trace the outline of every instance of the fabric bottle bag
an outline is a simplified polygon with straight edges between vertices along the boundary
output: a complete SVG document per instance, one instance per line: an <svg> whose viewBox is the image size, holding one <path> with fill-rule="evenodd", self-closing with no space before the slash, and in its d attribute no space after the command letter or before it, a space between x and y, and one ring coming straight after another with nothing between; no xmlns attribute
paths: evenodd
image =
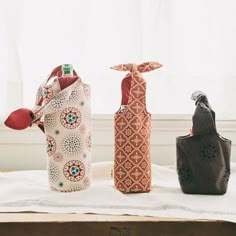
<svg viewBox="0 0 236 236"><path fill-rule="evenodd" d="M151 188L151 173L150 150L150 137L151 115L146 109L146 83L141 74L143 72L147 72L161 67L161 64L154 62L148 62L140 65L132 64L124 64L112 67L110 68L121 71L130 71L122 81L122 100L120 109L115 114L114 120L115 122L115 148L114 171L114 179L115 187L120 191L124 193L141 192L149 192Z"/></svg>
<svg viewBox="0 0 236 236"><path fill-rule="evenodd" d="M64 192L68 192L85 189L90 186L91 178L91 123L90 100L90 86L82 81L73 69L67 67L70 66L65 64L62 71L62 66L55 68L47 80L39 87L36 99L36 105L32 111L24 108L18 110L12 113L8 118L5 123L8 127L15 129L23 129L36 123L46 135L46 149L48 157L48 173L50 189Z"/></svg>
<svg viewBox="0 0 236 236"><path fill-rule="evenodd" d="M195 101L196 107L195 112L192 119L193 121L192 133L189 135L177 137L177 171L181 188L184 193L195 194L206 194L217 195L226 193L230 174L230 163L231 141L221 136L217 133L215 121L215 113L210 106L206 95L202 91L197 91L192 95L192 99Z"/></svg>

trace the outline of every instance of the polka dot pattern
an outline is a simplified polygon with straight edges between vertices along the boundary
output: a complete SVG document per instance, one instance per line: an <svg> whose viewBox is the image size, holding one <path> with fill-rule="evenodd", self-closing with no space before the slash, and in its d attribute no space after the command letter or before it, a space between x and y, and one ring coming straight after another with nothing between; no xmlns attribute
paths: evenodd
<svg viewBox="0 0 236 236"><path fill-rule="evenodd" d="M81 98L80 91L79 89L76 89L72 91L70 96L69 99L70 101L75 102L76 102Z"/></svg>
<svg viewBox="0 0 236 236"><path fill-rule="evenodd" d="M62 92L60 93L53 98L52 99L50 102L50 106L52 110L56 111L62 108L62 107L65 103L66 99L66 93L62 93Z"/></svg>
<svg viewBox="0 0 236 236"><path fill-rule="evenodd" d="M45 129L48 130L49 130L53 129L56 125L56 115L54 112L53 114L49 114L45 115L44 120Z"/></svg>
<svg viewBox="0 0 236 236"><path fill-rule="evenodd" d="M56 182L58 180L59 176L59 170L57 166L54 162L50 162L49 165L48 172L49 170L49 181L52 182Z"/></svg>

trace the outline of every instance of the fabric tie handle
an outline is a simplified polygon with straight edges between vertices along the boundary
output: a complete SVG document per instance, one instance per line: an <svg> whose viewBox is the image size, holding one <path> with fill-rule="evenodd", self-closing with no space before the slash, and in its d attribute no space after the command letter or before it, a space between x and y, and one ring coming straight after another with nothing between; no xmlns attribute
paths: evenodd
<svg viewBox="0 0 236 236"><path fill-rule="evenodd" d="M43 121L41 121L44 106L57 94L61 91L69 86L73 83L79 78L76 72L74 70L73 72L73 76L71 77L61 77L62 75L61 65L54 69L46 81L38 88L38 92L36 98L36 102L34 107L32 110L25 108L21 108L11 113L8 117L4 123L7 127L17 130L22 130L32 126L35 122L37 124L40 129L44 132L44 126ZM47 84L53 77L57 77L58 79L59 80L54 80L52 84L51 85L47 85Z"/></svg>
<svg viewBox="0 0 236 236"><path fill-rule="evenodd" d="M139 65L134 64L132 63L126 64L122 64L115 66L111 67L111 69L114 69L120 71L128 71L132 72L137 71L142 72L140 73L151 71L159 68L163 66L161 64L157 62L152 61L150 62L146 62Z"/></svg>
<svg viewBox="0 0 236 236"><path fill-rule="evenodd" d="M201 135L208 134L217 133L216 129L215 120L215 113L212 109L210 105L207 97L206 94L201 91L197 91L192 94L192 95L191 99L195 101L196 109L192 119L193 123L192 131L192 135Z"/></svg>
<svg viewBox="0 0 236 236"><path fill-rule="evenodd" d="M200 91L196 91L192 94L191 98L194 102L195 100L195 105L196 105L200 102L205 104L205 106L206 106L210 109L211 109L207 96L204 92Z"/></svg>
<svg viewBox="0 0 236 236"><path fill-rule="evenodd" d="M132 63L126 64L122 64L115 66L111 67L111 69L114 69L120 71L130 71L130 73L128 73L122 81L122 86L121 84L122 92L122 99L121 104L123 105L127 105L129 101L131 86L132 88L131 78L134 77L135 77L139 82L142 77L141 73L151 71L159 68L163 66L161 64L157 62L152 61L150 62L146 62L139 65L134 64ZM145 87L145 85L141 85L143 86ZM146 90L145 88L143 89Z"/></svg>
<svg viewBox="0 0 236 236"><path fill-rule="evenodd" d="M33 126L32 125L32 121L34 117L34 116L33 112L29 109L25 108L21 108L11 113L7 119L4 123L7 126L13 129L20 130L24 129L27 127Z"/></svg>

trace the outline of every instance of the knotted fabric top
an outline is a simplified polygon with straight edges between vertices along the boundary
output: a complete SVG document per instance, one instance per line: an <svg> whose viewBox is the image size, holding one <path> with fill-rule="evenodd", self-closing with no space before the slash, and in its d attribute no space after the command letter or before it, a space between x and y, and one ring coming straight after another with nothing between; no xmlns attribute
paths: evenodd
<svg viewBox="0 0 236 236"><path fill-rule="evenodd" d="M32 126L34 123L38 125L40 129L44 132L44 126L42 118L44 109L47 104L59 93L71 85L76 81L80 79L75 71L73 71L73 76L69 76L62 77L62 70L60 65L54 69L48 78L39 86L38 91L36 97L35 107L31 110L26 108L21 108L11 113L4 123L7 127L17 130L21 130ZM50 85L49 82L52 78L53 81Z"/></svg>
<svg viewBox="0 0 236 236"><path fill-rule="evenodd" d="M192 118L193 124L192 131L193 135L203 135L208 134L217 133L215 122L215 113L212 109L210 105L206 94L201 91L197 91L192 94L192 95L191 99L195 101L196 108L194 114Z"/></svg>
<svg viewBox="0 0 236 236"><path fill-rule="evenodd" d="M163 66L161 64L157 62L152 61L150 62L146 62L139 65L132 63L126 64L122 64L115 66L114 66L110 68L113 69L120 71L130 71L130 73L128 73L122 81L121 87L122 89L122 98L121 105L127 105L129 101L131 86L132 88L132 78L133 78L142 84L143 84L144 90L143 92L146 93L146 87L144 79L142 77L141 73L151 71L159 68ZM136 82L133 82L133 86L134 84ZM138 91L137 91L138 93L140 92Z"/></svg>
<svg viewBox="0 0 236 236"><path fill-rule="evenodd" d="M113 69L121 71L128 71L132 72L137 71L141 72L141 73L150 71L160 68L162 66L161 64L157 62L152 61L150 62L146 62L139 65L137 65L133 63L126 64L122 64L115 66L111 67L111 69Z"/></svg>

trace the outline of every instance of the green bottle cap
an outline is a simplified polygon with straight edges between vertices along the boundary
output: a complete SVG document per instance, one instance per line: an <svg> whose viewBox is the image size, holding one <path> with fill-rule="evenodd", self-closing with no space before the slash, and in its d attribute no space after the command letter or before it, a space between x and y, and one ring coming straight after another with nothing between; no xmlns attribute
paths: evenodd
<svg viewBox="0 0 236 236"><path fill-rule="evenodd" d="M63 64L62 67L62 76L73 76L73 66L70 64Z"/></svg>

